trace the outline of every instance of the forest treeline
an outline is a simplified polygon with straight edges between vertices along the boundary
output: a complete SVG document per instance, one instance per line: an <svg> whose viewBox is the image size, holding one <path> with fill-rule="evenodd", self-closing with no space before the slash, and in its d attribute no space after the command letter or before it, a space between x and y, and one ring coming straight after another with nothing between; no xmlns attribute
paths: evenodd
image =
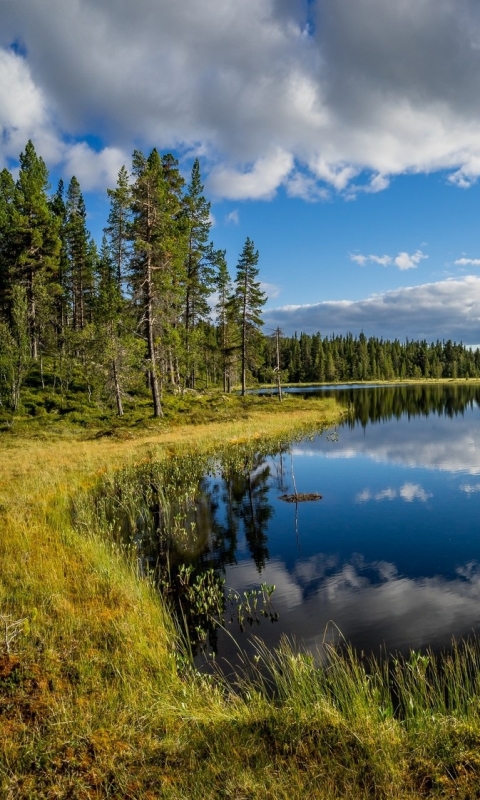
<svg viewBox="0 0 480 800"><path fill-rule="evenodd" d="M184 180L175 157L152 150L149 156L135 150L130 168L121 167L116 186L108 191L110 208L101 246L97 246L87 227L87 210L77 177L51 194L47 167L30 140L19 158L18 178L5 168L0 174L0 405L17 412L27 386L51 405L82 392L91 404L112 405L121 417L125 403L150 395L154 416L161 416L164 392L181 393L218 386L227 392L236 386L276 381L308 382L418 378L480 377L480 354L454 342L391 342L363 336L281 335L280 331L262 331L262 309L266 299L259 282L258 251L248 237L231 276L224 250L216 249L210 238L211 221L210 204L205 197L198 159L194 161L189 183Z"/></svg>
<svg viewBox="0 0 480 800"><path fill-rule="evenodd" d="M474 350L450 340L429 343L425 340L401 342L397 340L391 341L373 337L367 338L362 332L358 337L351 334L323 337L318 333L311 335L303 333L290 337L282 337L280 344L280 363L283 380L294 383L315 382L335 382L407 379L480 378L480 350ZM262 381L273 381L276 362L276 346L274 338L265 342L263 363L269 367L258 370Z"/></svg>

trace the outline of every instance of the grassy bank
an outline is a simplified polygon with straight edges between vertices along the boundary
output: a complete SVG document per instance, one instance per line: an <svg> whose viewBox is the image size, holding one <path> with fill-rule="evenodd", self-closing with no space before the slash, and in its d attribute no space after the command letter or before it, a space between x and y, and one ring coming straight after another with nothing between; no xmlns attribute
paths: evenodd
<svg viewBox="0 0 480 800"><path fill-rule="evenodd" d="M118 425L48 424L20 420L4 434L0 454L0 611L3 621L3 653L0 657L0 797L14 798L233 798L365 798L476 797L480 788L480 689L478 682L480 659L477 643L453 652L439 669L433 660L413 655L408 663L372 667L368 673L352 654L331 654L329 662L319 669L310 657L293 652L286 643L276 655L258 651L258 668L235 692L202 676L178 674L174 655L178 636L154 589L139 577L120 551L93 530L80 533L72 528L70 499L120 468L184 453L208 454L225 447L279 439L331 425L339 418L340 408L332 401L238 399L217 397L188 405L162 422L130 420ZM178 424L183 413L189 424Z"/></svg>

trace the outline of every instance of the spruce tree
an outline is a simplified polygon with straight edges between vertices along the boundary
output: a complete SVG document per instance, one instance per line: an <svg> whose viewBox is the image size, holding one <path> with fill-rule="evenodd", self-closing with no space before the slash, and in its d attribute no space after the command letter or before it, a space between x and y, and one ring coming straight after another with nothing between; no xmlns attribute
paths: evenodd
<svg viewBox="0 0 480 800"><path fill-rule="evenodd" d="M215 283L218 299L216 306L218 341L221 357L223 388L223 392L230 392L232 379L233 362L238 348L235 339L235 306L232 300L232 285L226 261L226 250L216 251L215 260L217 271Z"/></svg>
<svg viewBox="0 0 480 800"><path fill-rule="evenodd" d="M48 185L48 172L43 159L37 156L33 143L29 141L20 157L20 169L11 207L9 238L9 246L13 268L12 281L25 287L30 346L32 359L37 359L39 350L39 340L41 328L45 325L49 314L48 307L48 283L56 273L60 246L58 221L52 212L47 194Z"/></svg>
<svg viewBox="0 0 480 800"><path fill-rule="evenodd" d="M62 350L64 346L65 336L65 332L68 322L68 288L69 266L66 231L67 215L64 186L64 182L60 178L57 189L50 201L50 207L56 219L59 227L60 247L58 258L58 267L55 286L53 288L53 293L55 328L57 340L57 349Z"/></svg>
<svg viewBox="0 0 480 800"><path fill-rule="evenodd" d="M195 159L192 170L190 183L183 201L187 240L185 303L185 336L187 356L187 380L190 388L195 388L196 365L200 342L195 342L195 330L198 322L207 320L210 313L208 298L212 291L214 276L212 261L213 248L208 245L211 224L210 215L210 203L204 198L201 180L199 159Z"/></svg>
<svg viewBox="0 0 480 800"><path fill-rule="evenodd" d="M260 254L255 249L253 241L247 238L238 262L233 299L236 307L240 330L241 348L241 370L242 396L246 395L246 380L247 368L254 360L256 347L263 322L261 318L261 310L267 299L265 294L260 287L260 282L256 280L259 273L257 266Z"/></svg>
<svg viewBox="0 0 480 800"><path fill-rule="evenodd" d="M66 281L68 294L69 320L74 331L81 331L87 323L92 321L93 315L94 289L94 267L96 255L96 251L86 226L86 208L78 180L73 176L68 187L66 201L66 211L65 236L68 260Z"/></svg>
<svg viewBox="0 0 480 800"><path fill-rule="evenodd" d="M123 165L118 174L116 189L107 189L107 193L110 199L110 211L106 231L111 259L115 267L115 279L121 292L126 277L130 256L131 239L130 235L131 211L131 191L129 183L129 174Z"/></svg>
<svg viewBox="0 0 480 800"><path fill-rule="evenodd" d="M160 158L155 148L147 159L139 150L133 153L133 173L135 180L132 190L132 209L133 213L132 232L134 251L131 267L131 279L139 306L141 326L144 332L147 348L147 374L153 402L155 418L163 416L160 395L157 360L156 337L156 314L158 307L160 284L160 272L164 266L165 202L167 190Z"/></svg>
<svg viewBox="0 0 480 800"><path fill-rule="evenodd" d="M8 321L11 304L11 288L12 280L11 269L12 265L11 238L11 221L15 191L15 182L11 174L7 169L3 169L0 173L0 317Z"/></svg>
<svg viewBox="0 0 480 800"><path fill-rule="evenodd" d="M125 352L124 341L126 337L123 323L126 315L126 303L122 298L120 285L118 279L118 262L113 262L107 240L104 234L97 269L97 289L95 315L96 341L96 357L106 373L105 385L108 393L112 393L114 397L118 416L124 416L122 382L123 363L125 359Z"/></svg>

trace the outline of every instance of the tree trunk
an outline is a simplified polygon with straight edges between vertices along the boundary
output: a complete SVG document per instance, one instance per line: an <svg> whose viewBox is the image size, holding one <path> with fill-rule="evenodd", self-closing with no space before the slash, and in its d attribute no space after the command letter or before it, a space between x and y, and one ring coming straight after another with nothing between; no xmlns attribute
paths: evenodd
<svg viewBox="0 0 480 800"><path fill-rule="evenodd" d="M117 413L120 418L124 413L121 395L120 385L117 367L116 359L114 357L112 360L112 374L114 383L115 395L117 407Z"/></svg>
<svg viewBox="0 0 480 800"><path fill-rule="evenodd" d="M148 355L149 365L148 369L154 409L154 417L162 417L163 413L161 405L156 366L156 357L154 344L153 313L152 273L151 259L150 254L148 254L147 261L146 290L147 294L146 301L146 317L147 337Z"/></svg>

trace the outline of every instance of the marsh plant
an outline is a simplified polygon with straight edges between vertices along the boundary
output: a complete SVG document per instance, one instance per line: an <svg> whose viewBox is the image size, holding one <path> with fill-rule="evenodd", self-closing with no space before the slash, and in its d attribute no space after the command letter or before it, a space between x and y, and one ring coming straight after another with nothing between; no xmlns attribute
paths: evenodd
<svg viewBox="0 0 480 800"><path fill-rule="evenodd" d="M223 574L225 564L234 563L236 544L235 525L232 532L217 521L215 491L208 492L208 478L221 478L232 507L232 513L243 520L248 544L255 562L261 567L268 556L264 528L271 512L266 501L269 469L264 462L266 453L272 449L272 445L255 443L226 449L217 455L184 454L149 460L145 463L102 478L95 490L75 498L73 512L75 524L81 530L96 530L125 552L140 576L152 581L177 620L188 659L192 662L198 652L206 659L215 658L219 627L233 635L259 624L263 618L274 622L279 618L272 604L273 587L265 584L240 592L225 586Z"/></svg>

